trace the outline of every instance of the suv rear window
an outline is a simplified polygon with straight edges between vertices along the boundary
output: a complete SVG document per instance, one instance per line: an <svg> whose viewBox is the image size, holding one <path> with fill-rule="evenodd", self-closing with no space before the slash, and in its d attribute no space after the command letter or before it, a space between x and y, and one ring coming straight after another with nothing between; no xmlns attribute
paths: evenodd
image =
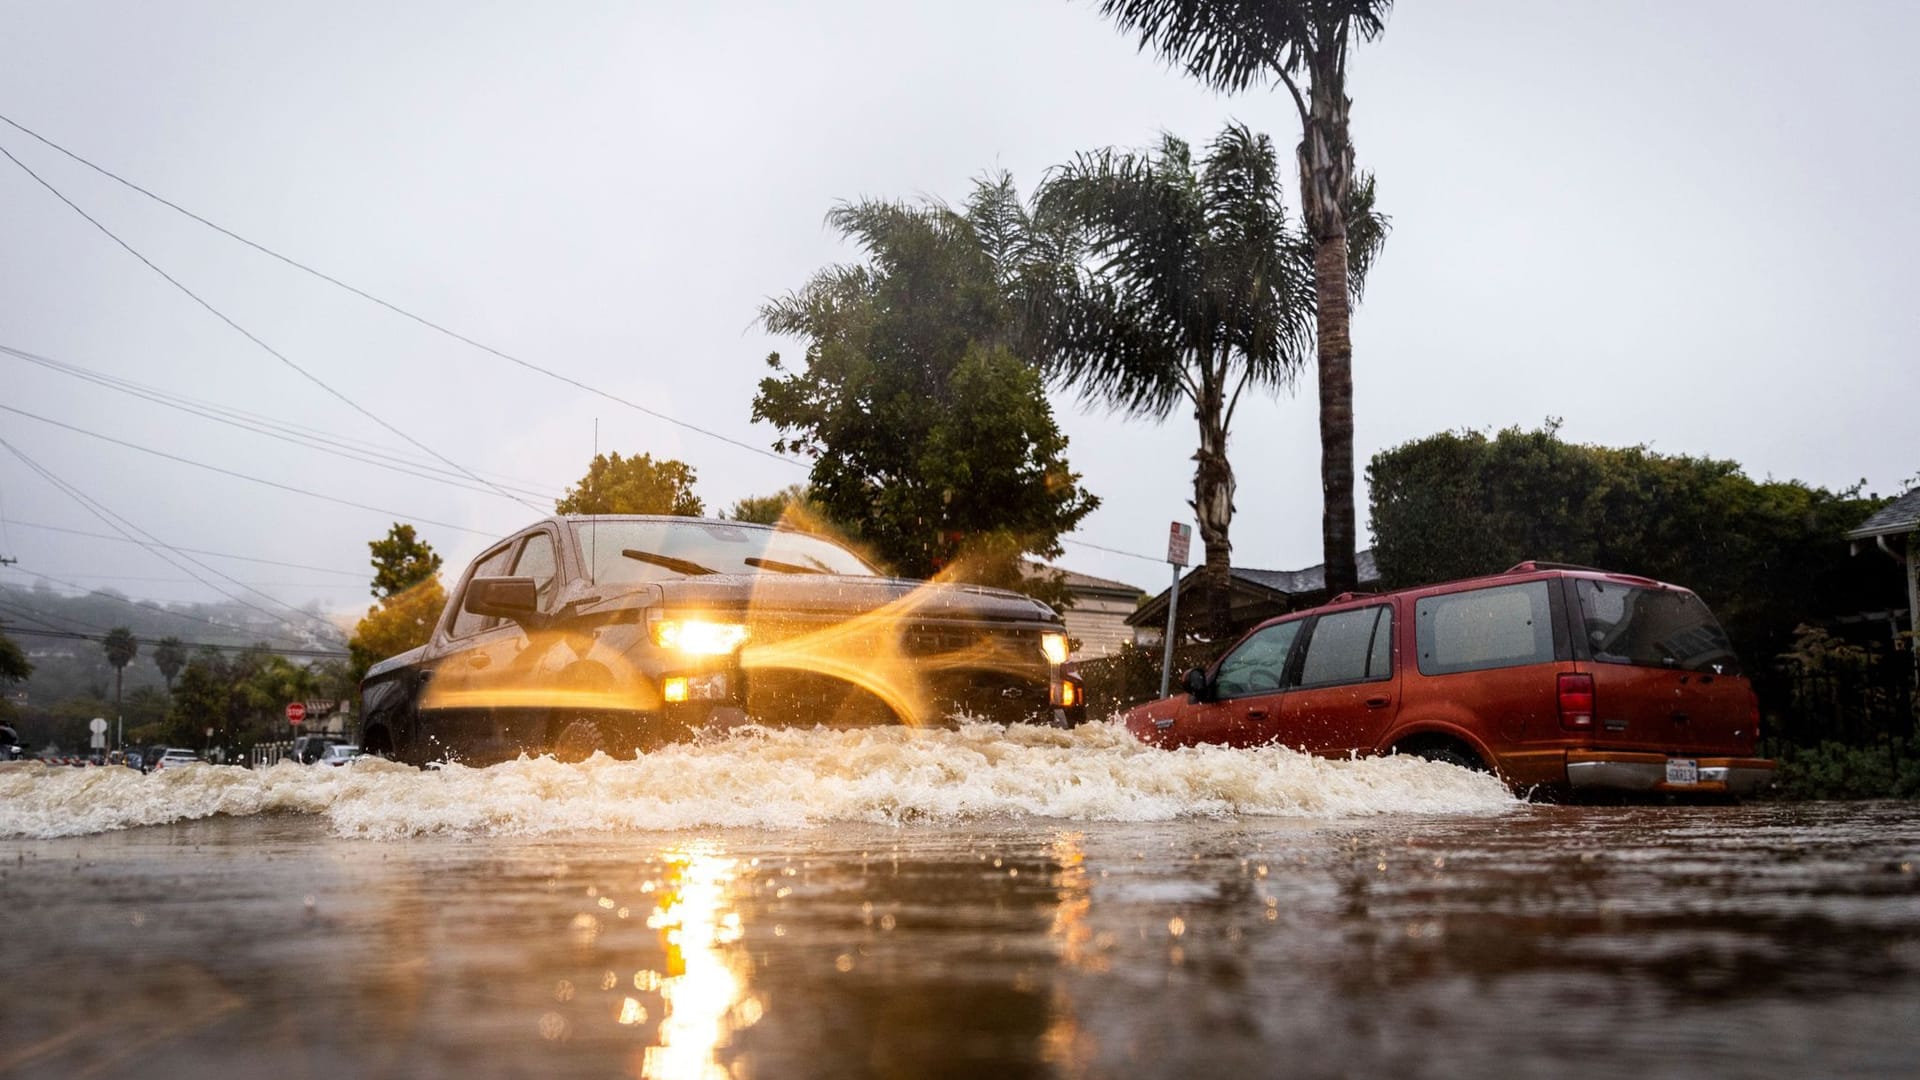
<svg viewBox="0 0 1920 1080"><path fill-rule="evenodd" d="M1428 676L1550 662L1555 659L1551 614L1550 585L1545 580L1431 596L1418 600L1415 605L1419 670Z"/></svg>
<svg viewBox="0 0 1920 1080"><path fill-rule="evenodd" d="M1739 666L1726 635L1704 603L1694 594L1676 589L1638 587L1612 582L1578 579L1577 589L1586 638L1593 661L1723 674L1739 674Z"/></svg>

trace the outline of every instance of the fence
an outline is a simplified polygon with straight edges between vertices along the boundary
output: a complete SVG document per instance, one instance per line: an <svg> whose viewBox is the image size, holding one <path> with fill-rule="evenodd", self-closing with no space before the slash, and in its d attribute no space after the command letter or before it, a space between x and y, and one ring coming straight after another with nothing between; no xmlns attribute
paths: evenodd
<svg viewBox="0 0 1920 1080"><path fill-rule="evenodd" d="M1915 668L1907 652L1873 652L1841 665L1813 668L1791 665L1755 678L1763 709L1763 733L1770 739L1802 748L1832 742L1853 746L1897 746L1896 740L1910 743L1916 736Z"/></svg>

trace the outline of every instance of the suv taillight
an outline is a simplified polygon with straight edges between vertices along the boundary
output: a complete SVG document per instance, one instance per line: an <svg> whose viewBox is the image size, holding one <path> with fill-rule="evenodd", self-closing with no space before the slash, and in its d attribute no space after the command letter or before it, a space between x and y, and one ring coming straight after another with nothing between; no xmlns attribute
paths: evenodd
<svg viewBox="0 0 1920 1080"><path fill-rule="evenodd" d="M1594 706L1594 688L1592 675L1567 673L1558 675L1558 707L1561 726L1569 730L1591 730L1593 726Z"/></svg>

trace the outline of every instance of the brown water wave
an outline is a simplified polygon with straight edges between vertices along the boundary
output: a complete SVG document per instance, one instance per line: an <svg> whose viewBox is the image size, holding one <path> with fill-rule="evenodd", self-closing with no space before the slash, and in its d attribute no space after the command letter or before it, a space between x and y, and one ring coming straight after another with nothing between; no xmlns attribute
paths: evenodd
<svg viewBox="0 0 1920 1080"><path fill-rule="evenodd" d="M1519 805L1494 778L1412 758L1325 760L1281 748L1160 750L1142 746L1117 725L1095 724L1072 730L968 723L956 729L756 729L621 760L599 756L579 765L532 757L480 769L452 765L423 771L375 759L338 769L284 764L262 770L204 764L146 775L119 768L68 769L21 763L0 768L0 836L46 839L205 818L283 812L324 815L338 835L383 839L436 834L520 835L722 827L787 828L846 822L953 821L1007 816L1086 821L1145 822L1242 816L1320 819L1383 814L1498 814Z"/></svg>

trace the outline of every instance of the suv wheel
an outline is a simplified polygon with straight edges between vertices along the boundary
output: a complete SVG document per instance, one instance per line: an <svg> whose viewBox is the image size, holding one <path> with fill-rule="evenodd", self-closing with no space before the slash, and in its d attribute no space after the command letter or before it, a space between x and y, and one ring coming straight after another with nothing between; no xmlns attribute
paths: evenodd
<svg viewBox="0 0 1920 1080"><path fill-rule="evenodd" d="M1429 760L1479 772L1487 771L1486 766L1473 754L1452 743L1430 743L1412 747L1399 751Z"/></svg>

